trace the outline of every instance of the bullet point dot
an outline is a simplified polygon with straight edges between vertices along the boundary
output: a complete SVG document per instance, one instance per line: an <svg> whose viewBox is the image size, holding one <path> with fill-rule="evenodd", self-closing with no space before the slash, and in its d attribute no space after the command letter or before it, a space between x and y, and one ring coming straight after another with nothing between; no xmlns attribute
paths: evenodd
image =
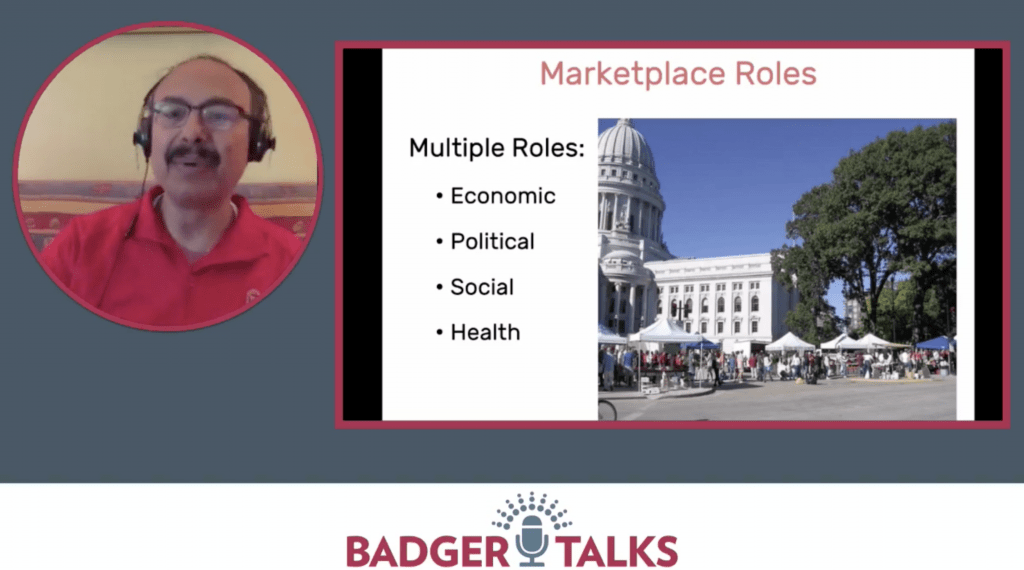
<svg viewBox="0 0 1024 570"><path fill-rule="evenodd" d="M436 333L439 335L443 334L442 333L442 329L437 329Z"/></svg>
<svg viewBox="0 0 1024 570"><path fill-rule="evenodd" d="M440 238L437 239L437 244L441 244L442 243L442 239Z"/></svg>
<svg viewBox="0 0 1024 570"><path fill-rule="evenodd" d="M437 289L440 290L442 289L442 284L437 284Z"/></svg>
<svg viewBox="0 0 1024 570"><path fill-rule="evenodd" d="M438 192L440 193L437 193L437 197L438 199L442 198L442 193Z"/></svg>

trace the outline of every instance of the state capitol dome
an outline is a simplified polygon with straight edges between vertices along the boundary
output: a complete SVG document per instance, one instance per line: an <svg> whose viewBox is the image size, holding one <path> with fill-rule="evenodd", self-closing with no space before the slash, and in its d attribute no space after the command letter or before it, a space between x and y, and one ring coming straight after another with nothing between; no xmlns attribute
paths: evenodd
<svg viewBox="0 0 1024 570"><path fill-rule="evenodd" d="M608 238L599 259L612 250L624 248L635 252L643 261L668 259L670 255L663 243L661 225L665 204L660 192L660 183L656 174L653 152L645 137L636 129L631 119L623 118L598 136L598 231Z"/></svg>
<svg viewBox="0 0 1024 570"><path fill-rule="evenodd" d="M654 174L656 169L652 150L643 135L635 129L631 119L625 118L619 120L615 126L605 131L600 135L598 143L598 163L619 163L632 166L638 166Z"/></svg>
<svg viewBox="0 0 1024 570"><path fill-rule="evenodd" d="M666 222L678 224L687 237L679 237L682 247L688 246L684 239L701 239L703 233L697 230L705 222L685 213L672 222L664 219L666 205L655 169L653 150L632 119L618 119L614 125L599 133L597 150L598 322L621 336L630 335L662 319L672 319L688 333L711 334L726 352L739 351L749 355L789 331L784 319L800 299L798 290L787 291L782 283L775 278L769 253L697 259L674 257L665 242L663 228ZM687 129L687 122L637 120L641 129L648 129L656 145ZM684 191L678 178L668 182L674 195L680 196ZM599 128L611 121L601 119ZM670 154L672 149L660 149Z"/></svg>
<svg viewBox="0 0 1024 570"><path fill-rule="evenodd" d="M654 274L646 263L673 259L665 244L661 228L665 205L656 173L652 149L645 138L635 127L631 119L619 119L615 125L599 134L597 174L598 182L598 277L599 321L622 335L636 332L639 327L651 323L657 314L660 300Z"/></svg>

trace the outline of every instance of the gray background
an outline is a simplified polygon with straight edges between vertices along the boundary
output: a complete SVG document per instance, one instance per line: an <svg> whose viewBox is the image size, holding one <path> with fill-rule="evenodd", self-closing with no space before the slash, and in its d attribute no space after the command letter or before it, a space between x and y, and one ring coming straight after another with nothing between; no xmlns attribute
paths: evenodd
<svg viewBox="0 0 1024 570"><path fill-rule="evenodd" d="M253 311L206 330L186 333L147 333L109 323L75 304L50 281L29 251L10 200L0 211L0 267L4 267L0 308L0 481L209 482L519 482L658 481L709 482L1024 481L1021 427L1012 430L660 431L343 431L333 429L334 69L334 40L838 40L1018 40L1020 16L999 2L918 2L911 6L884 1L848 3L738 1L687 5L679 2L378 2L371 6L306 1L229 3L179 1L168 4L101 0L88 5L23 2L5 10L3 88L0 92L0 179L9 180L15 141L26 109L45 79L67 56L97 37L121 27L154 20L192 21L221 29L257 47L283 69L304 98L317 125L325 159L325 196L319 222L305 255L289 278ZM1013 167L1019 164L1021 146L1014 148ZM971 80L950 76L950 83ZM373 310L362 318L380 318Z"/></svg>

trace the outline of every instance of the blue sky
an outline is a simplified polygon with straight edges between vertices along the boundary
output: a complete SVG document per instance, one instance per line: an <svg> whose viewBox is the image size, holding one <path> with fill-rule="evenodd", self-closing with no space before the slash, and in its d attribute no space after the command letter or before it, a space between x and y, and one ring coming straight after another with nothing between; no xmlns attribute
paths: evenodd
<svg viewBox="0 0 1024 570"><path fill-rule="evenodd" d="M666 204L663 227L666 242L672 255L698 258L769 252L785 242L785 223L791 219L793 204L812 187L830 181L832 170L840 159L894 130L910 130L919 125L927 127L940 123L944 119L772 119L758 120L736 119L634 119L634 125L651 146L663 198ZM830 302L843 314L841 288L834 283L829 295ZM599 133L615 125L618 119L602 119L598 121Z"/></svg>

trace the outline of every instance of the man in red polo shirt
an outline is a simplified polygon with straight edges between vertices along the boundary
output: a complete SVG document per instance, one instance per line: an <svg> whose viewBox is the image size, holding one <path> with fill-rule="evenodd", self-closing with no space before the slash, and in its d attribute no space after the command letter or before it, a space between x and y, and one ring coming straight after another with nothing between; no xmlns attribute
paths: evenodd
<svg viewBox="0 0 1024 570"><path fill-rule="evenodd" d="M152 165L157 184L138 201L74 219L42 253L42 260L64 286L87 305L130 324L183 328L215 321L258 300L281 279L299 251L300 242L293 234L255 215L244 198L233 193L249 161L258 161L275 144L269 130L269 114L265 92L249 77L218 58L201 55L177 65L157 83L145 98L143 114L134 139Z"/></svg>

